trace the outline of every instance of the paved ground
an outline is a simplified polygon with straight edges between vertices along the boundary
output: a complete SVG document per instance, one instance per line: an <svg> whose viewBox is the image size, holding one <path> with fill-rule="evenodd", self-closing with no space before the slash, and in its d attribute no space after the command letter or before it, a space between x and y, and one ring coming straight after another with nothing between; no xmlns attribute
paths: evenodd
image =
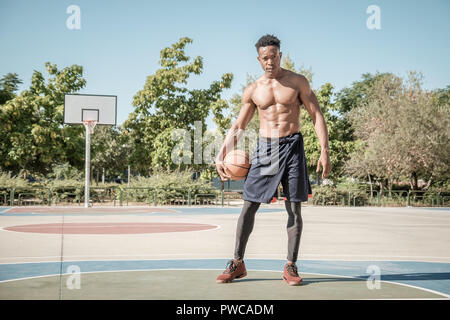
<svg viewBox="0 0 450 320"><path fill-rule="evenodd" d="M249 270L248 277L229 285L222 286L215 283L215 278L224 268L227 260L232 257L236 224L241 207L132 207L58 208L54 207L0 208L0 299L20 298L41 299L117 299L119 294L126 299L221 299L231 299L239 292L240 299L303 299L448 298L450 294L450 210L442 208L417 208L339 207L303 206L302 211L304 225L298 262L300 272L305 279L305 286L292 288L281 282L281 272L287 252L286 213L282 204L261 205L246 251L246 263ZM75 279L80 270L80 289L69 289L68 279ZM369 280L378 276L382 279L380 288L371 288ZM198 289L189 291L182 289L192 287L194 282Z"/></svg>

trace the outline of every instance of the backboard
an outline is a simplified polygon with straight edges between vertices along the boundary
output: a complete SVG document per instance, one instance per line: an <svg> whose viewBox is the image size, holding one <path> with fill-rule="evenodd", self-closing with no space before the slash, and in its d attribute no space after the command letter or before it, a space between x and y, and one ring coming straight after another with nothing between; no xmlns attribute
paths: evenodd
<svg viewBox="0 0 450 320"><path fill-rule="evenodd" d="M96 120L98 125L116 125L117 115L117 96L107 95L76 94L75 94L66 94L64 104L64 124L83 124L83 121L90 120Z"/></svg>

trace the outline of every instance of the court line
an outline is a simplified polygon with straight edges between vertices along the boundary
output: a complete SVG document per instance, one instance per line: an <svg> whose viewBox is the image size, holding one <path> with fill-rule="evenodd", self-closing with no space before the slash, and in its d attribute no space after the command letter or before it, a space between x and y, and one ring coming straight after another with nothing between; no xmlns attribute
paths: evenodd
<svg viewBox="0 0 450 320"><path fill-rule="evenodd" d="M94 222L82 223L74 222L70 222L65 225L64 229L78 228L82 227L83 228L115 228L113 227L122 228L132 227L155 226L165 226L169 225L184 226L192 226L194 223L172 223L174 222L166 223L160 223L162 222L154 223L147 223L143 222L142 224L128 224L125 222L114 222L109 224L105 222L105 225L98 225L92 226L88 224L97 224ZM27 229L25 228L34 229L48 228L53 229L61 229L61 225L56 223L51 223L49 224L32 224L28 225L10 226L19 229ZM196 225L207 226L217 226L210 224L200 224L196 223ZM73 225L75 224L82 224L81 226ZM115 223L117 225L111 225ZM9 226L5 228L10 228Z"/></svg>
<svg viewBox="0 0 450 320"><path fill-rule="evenodd" d="M68 234L66 235L75 236L79 235L86 236L108 236L115 235L113 236L134 235L141 235L164 234L181 233L196 232L202 232L213 231L221 229L221 225L213 224L207 224L211 226L216 226L213 228L202 230L192 230L180 231L158 232L152 232L130 233L110 233L112 234L105 233L107 234L101 233L82 233ZM9 230L4 229L4 227L0 227L0 231L7 232L15 233L40 234L50 235L55 234L59 234L57 233L35 232L25 232L21 231ZM195 224L190 222L191 226L193 224ZM168 224L172 223L173 222L168 222ZM185 224L187 225L190 223L187 223ZM4 259L5 258L0 258L0 259Z"/></svg>
<svg viewBox="0 0 450 320"><path fill-rule="evenodd" d="M84 272L80 272L80 274L110 273L127 272L140 272L163 271L223 271L223 269L209 268L211 269L197 268L159 268L155 269L142 269L114 270L92 271ZM402 283L384 280L380 280L378 281L397 285L404 286L431 293L445 297L445 299L450 299L450 295L440 292L429 289L411 285ZM346 276L334 274L320 273L300 272L300 274L316 275L323 276L354 279L365 281L366 279L362 277L350 276ZM42 278L55 276L62 275L72 275L72 273L63 273L59 274L53 274L41 276L26 277L22 278L12 279L0 281L2 283L24 280L29 280L37 278ZM247 271L274 272L278 273L282 273L282 270L264 269L247 269ZM406 299L399 298L399 300L408 300ZM360 300L358 299L351 299L354 300ZM280 276L280 282L282 279ZM433 298L427 298L430 299L435 299Z"/></svg>

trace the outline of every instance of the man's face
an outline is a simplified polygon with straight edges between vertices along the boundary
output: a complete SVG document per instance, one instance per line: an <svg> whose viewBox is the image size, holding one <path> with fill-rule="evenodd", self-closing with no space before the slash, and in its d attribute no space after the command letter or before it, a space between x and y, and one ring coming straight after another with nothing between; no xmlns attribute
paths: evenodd
<svg viewBox="0 0 450 320"><path fill-rule="evenodd" d="M280 68L280 63L282 54L276 46L268 46L264 47L260 47L258 51L259 54L257 58L261 65L267 76L271 77L275 75L279 72Z"/></svg>

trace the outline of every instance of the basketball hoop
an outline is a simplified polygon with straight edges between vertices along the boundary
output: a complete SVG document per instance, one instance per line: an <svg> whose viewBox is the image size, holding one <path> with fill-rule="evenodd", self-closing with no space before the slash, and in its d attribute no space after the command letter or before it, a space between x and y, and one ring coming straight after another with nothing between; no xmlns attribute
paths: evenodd
<svg viewBox="0 0 450 320"><path fill-rule="evenodd" d="M90 207L89 196L90 198L90 155L91 137L97 124L114 126L116 125L117 105L117 96L109 95L75 94L64 94L64 124L79 125L83 124L85 128L85 189L84 193L85 197L84 202L86 208Z"/></svg>
<svg viewBox="0 0 450 320"><path fill-rule="evenodd" d="M95 127L98 122L99 121L93 120L83 120L83 123L86 128L89 132L91 134L93 134L94 130Z"/></svg>

